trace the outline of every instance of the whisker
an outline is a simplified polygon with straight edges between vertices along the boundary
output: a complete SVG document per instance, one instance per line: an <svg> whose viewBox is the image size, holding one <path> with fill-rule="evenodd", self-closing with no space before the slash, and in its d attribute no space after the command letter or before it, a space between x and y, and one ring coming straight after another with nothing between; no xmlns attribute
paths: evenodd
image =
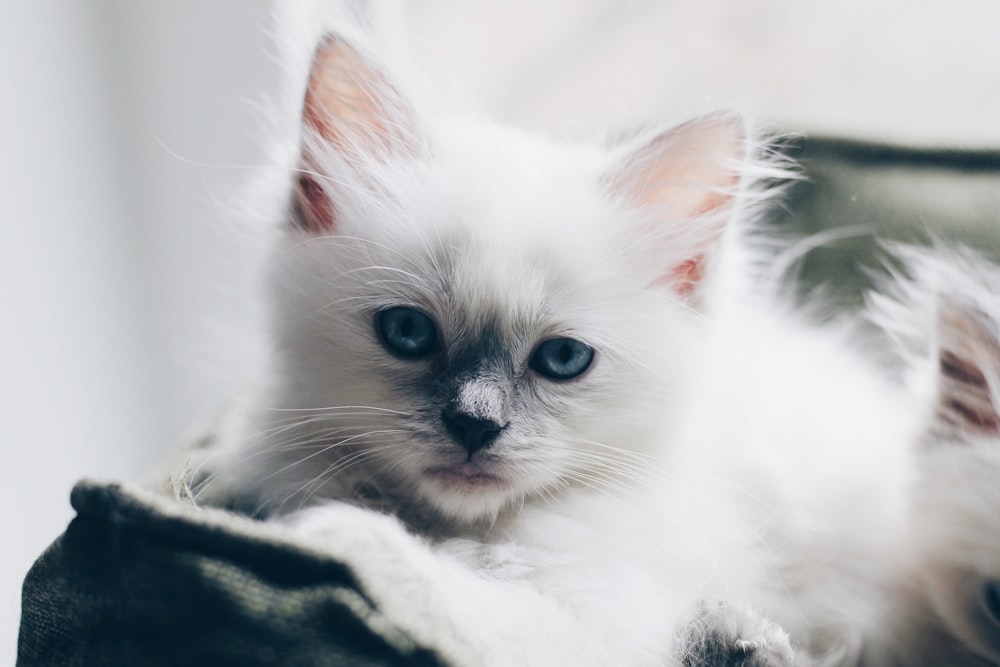
<svg viewBox="0 0 1000 667"><path fill-rule="evenodd" d="M412 413L381 407L361 405L341 405L339 406L313 407L309 408L290 408L268 407L263 409L268 411L283 412L311 412L322 411L345 410L367 410L382 413L386 413L406 416L410 416Z"/></svg>
<svg viewBox="0 0 1000 667"><path fill-rule="evenodd" d="M269 474L263 480L269 479L296 466L300 465L331 449L344 446L354 441L374 435L381 435L395 433L406 433L406 431L399 429L388 429L386 430L380 430L368 431L351 436L343 440L339 440L327 446L319 448L318 450L306 456L296 460Z"/></svg>

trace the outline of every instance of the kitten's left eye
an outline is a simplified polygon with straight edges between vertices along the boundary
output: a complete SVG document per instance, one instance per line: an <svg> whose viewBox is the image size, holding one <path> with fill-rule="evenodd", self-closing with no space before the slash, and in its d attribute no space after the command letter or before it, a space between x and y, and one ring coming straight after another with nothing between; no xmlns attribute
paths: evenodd
<svg viewBox="0 0 1000 667"><path fill-rule="evenodd" d="M590 367L594 357L594 350L582 342L569 338L555 338L543 342L536 348L529 361L529 367L545 377L557 380L566 380L574 378L582 374Z"/></svg>
<svg viewBox="0 0 1000 667"><path fill-rule="evenodd" d="M420 311L406 307L393 307L376 313L376 328L382 342L390 351L405 357L417 357L429 354L437 349L438 342L436 328L430 317Z"/></svg>

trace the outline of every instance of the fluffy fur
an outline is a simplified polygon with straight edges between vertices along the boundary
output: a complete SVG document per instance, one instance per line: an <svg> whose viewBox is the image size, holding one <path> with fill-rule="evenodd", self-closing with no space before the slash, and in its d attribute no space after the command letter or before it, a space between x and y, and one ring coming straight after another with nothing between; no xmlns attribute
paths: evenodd
<svg viewBox="0 0 1000 667"><path fill-rule="evenodd" d="M741 288L743 229L757 199L755 177L771 173L744 122L729 115L710 116L611 143L558 143L492 124L425 114L356 35L322 38L309 71L286 226L273 266L274 386L253 412L245 436L209 464L198 498L281 520L335 552L347 541L371 557L351 562L365 591L388 611L420 642L442 647L455 664L728 665L853 664L881 615L876 603L905 520L915 426L908 400L853 352L847 331L818 330ZM434 344L416 356L390 350L380 316L397 307L419 311L434 324ZM565 380L545 376L534 361L545 341L570 339L593 351L587 370ZM490 434L489 446L462 444L457 418Z"/></svg>

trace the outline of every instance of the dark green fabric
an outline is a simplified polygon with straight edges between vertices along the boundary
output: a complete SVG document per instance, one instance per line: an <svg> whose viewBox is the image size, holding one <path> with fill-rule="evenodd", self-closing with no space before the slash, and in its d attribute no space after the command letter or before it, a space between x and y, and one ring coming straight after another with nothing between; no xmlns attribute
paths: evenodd
<svg viewBox="0 0 1000 667"><path fill-rule="evenodd" d="M39 559L24 582L19 666L235 665L248 666L439 664L437 659L392 629L357 589L347 567L271 538L247 520L226 520L219 515L114 485L83 483L74 490L72 501L78 514L64 535ZM794 141L788 152L803 165L807 179L791 187L787 205L771 220L775 228L797 235L856 225L859 233L808 253L802 267L806 288L827 285L827 296L845 308L856 307L870 280L863 267L878 268L884 259L875 238L924 241L931 235L962 241L999 260L1000 154L917 150L824 139Z"/></svg>
<svg viewBox="0 0 1000 667"><path fill-rule="evenodd" d="M443 664L390 626L356 588L350 572L343 565L258 532L249 520L206 511L119 485L82 482L72 492L72 503L78 514L66 531L37 561L24 582L18 665L99 666L238 665L242 666L435 665Z"/></svg>

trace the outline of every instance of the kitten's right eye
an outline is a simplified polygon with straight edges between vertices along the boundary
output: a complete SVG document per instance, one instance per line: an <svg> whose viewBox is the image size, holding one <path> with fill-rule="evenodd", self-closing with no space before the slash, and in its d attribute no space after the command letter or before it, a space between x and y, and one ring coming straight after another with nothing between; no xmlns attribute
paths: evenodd
<svg viewBox="0 0 1000 667"><path fill-rule="evenodd" d="M383 344L390 351L404 357L420 357L434 352L438 346L436 327L432 319L420 311L406 307L393 307L377 313L375 319L376 329Z"/></svg>

